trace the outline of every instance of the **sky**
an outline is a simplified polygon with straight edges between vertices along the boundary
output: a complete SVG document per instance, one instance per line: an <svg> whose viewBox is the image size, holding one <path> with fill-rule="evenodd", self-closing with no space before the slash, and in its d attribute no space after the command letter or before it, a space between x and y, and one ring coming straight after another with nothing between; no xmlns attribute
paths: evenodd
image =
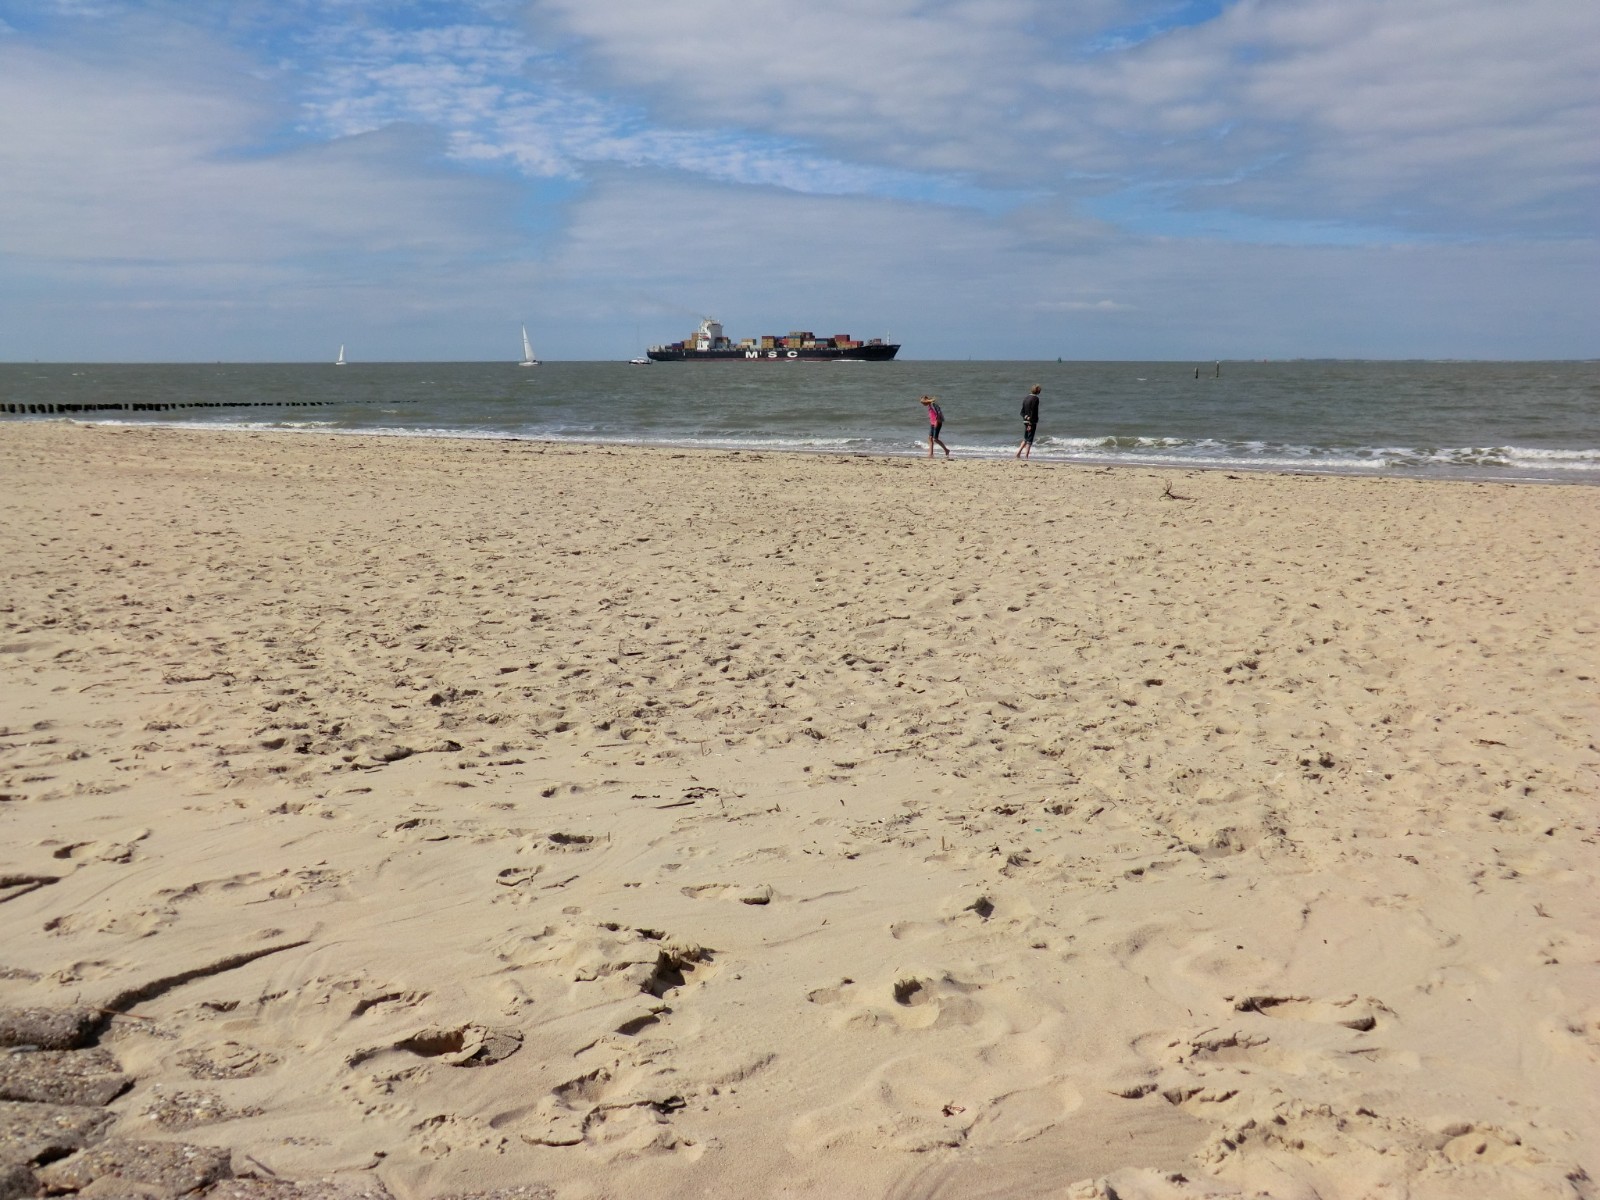
<svg viewBox="0 0 1600 1200"><path fill-rule="evenodd" d="M342 343L352 361L516 359L523 324L542 359L626 359L715 315L735 337L800 329L897 340L910 359L1585 358L1600 356L1600 2L1586 0L466 0L0 0L0 361L331 361Z"/></svg>

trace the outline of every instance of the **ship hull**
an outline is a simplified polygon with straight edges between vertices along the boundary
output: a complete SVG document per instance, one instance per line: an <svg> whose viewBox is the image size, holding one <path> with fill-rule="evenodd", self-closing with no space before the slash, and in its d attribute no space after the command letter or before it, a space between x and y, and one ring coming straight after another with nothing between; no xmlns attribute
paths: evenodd
<svg viewBox="0 0 1600 1200"><path fill-rule="evenodd" d="M877 344L846 348L829 347L756 349L740 348L712 350L653 348L647 351L649 359L658 362L759 362L766 363L791 362L889 361L893 359L900 348L898 344Z"/></svg>

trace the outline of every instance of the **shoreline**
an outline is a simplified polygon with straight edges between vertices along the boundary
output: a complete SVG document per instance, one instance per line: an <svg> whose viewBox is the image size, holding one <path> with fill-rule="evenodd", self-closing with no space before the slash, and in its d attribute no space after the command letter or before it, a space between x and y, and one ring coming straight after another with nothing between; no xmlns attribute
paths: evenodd
<svg viewBox="0 0 1600 1200"><path fill-rule="evenodd" d="M417 1200L537 1183L561 1200L617 1194L842 1197L930 1192L1171 1200L1232 1195L1553 1198L1600 1174L1600 827L1596 827L1600 495L1528 484L1141 465L1022 472L998 456L922 474L914 457L379 436L62 422L0 426L11 584L3 603L0 874L53 880L1 891L0 1007L97 1005L251 949L277 950L129 1003L101 1039L135 1083L111 1103L117 1134L225 1149L236 1174L339 1181ZM190 1097L191 1124L157 1119L175 1093Z"/></svg>
<svg viewBox="0 0 1600 1200"><path fill-rule="evenodd" d="M60 416L49 418L84 428L170 429L181 432L266 433L288 436L375 437L447 442L460 441L506 442L556 446L741 454L784 454L896 459L924 457L917 451L854 450L790 445L715 445L709 441L638 441L597 437L536 437L512 433L465 430L447 433L432 429L288 429L275 425L74 419ZM1119 469L1257 473L1363 479L1396 479L1431 482L1592 487L1600 486L1600 471L1591 478L1576 478L1556 472L1548 475L1467 474L1471 468L1448 465L1426 468L1290 465L1283 463L1219 462L1069 457L1039 449L1038 465L1081 468L1086 470ZM1014 447L1001 447L991 451L957 450L955 457L977 461L1001 461L1011 458Z"/></svg>

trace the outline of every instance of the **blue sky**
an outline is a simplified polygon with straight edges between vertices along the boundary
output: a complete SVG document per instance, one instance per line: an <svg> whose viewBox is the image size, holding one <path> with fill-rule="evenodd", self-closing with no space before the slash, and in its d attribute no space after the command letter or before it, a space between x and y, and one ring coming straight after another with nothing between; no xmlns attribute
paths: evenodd
<svg viewBox="0 0 1600 1200"><path fill-rule="evenodd" d="M896 338L910 358L1589 357L1600 355L1600 5L1582 0L1098 0L392 0L0 0L0 360L327 360L343 342L354 360L514 358L523 322L545 359L622 359L716 314L735 336L799 328Z"/></svg>

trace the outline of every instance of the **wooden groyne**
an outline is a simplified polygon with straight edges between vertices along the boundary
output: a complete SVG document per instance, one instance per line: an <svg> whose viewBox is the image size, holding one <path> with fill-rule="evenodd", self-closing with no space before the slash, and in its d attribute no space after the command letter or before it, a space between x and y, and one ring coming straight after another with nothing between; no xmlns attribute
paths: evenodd
<svg viewBox="0 0 1600 1200"><path fill-rule="evenodd" d="M130 402L88 403L22 402L0 402L0 415L66 415L108 412L161 412L186 409L317 407L335 404L349 405L349 401L134 401Z"/></svg>

